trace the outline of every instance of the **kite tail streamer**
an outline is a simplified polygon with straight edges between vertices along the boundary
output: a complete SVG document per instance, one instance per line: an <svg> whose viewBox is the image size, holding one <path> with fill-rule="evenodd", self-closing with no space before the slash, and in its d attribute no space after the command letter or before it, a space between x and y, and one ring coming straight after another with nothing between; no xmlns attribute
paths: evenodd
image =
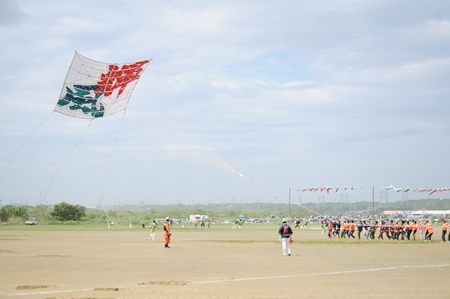
<svg viewBox="0 0 450 299"><path fill-rule="evenodd" d="M9 162L1 177L0 178L0 182L1 182L5 174L14 160L18 154L22 149L25 145L37 131L50 117L53 113L53 112L32 132L32 133L19 148L13 156Z"/></svg>
<svg viewBox="0 0 450 299"><path fill-rule="evenodd" d="M56 177L59 173L64 165L67 161L73 152L77 145L78 145L82 138L85 134L90 126L93 120L94 119L91 119L88 125L76 143L72 149L69 153L64 161L60 166L58 170L51 181L49 187L48 187L44 196L40 202L41 205L43 201L44 201L54 181Z"/></svg>
<svg viewBox="0 0 450 299"><path fill-rule="evenodd" d="M236 172L239 176L246 179L252 183L253 183L266 190L270 192L287 200L290 200L287 197L272 190L256 182L255 181L244 176L243 174ZM298 203L294 203L302 208L307 210L317 215L322 216L322 215L317 212L306 207Z"/></svg>

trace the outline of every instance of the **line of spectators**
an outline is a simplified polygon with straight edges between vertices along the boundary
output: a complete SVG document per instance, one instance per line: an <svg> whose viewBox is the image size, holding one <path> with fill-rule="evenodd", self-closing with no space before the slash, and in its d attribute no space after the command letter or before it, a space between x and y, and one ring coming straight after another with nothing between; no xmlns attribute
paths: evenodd
<svg viewBox="0 0 450 299"><path fill-rule="evenodd" d="M416 234L418 233L420 241L430 242L434 231L431 221L426 220L422 221L410 220L400 220L396 221L390 220L389 224L386 220L375 221L371 223L365 220L360 220L356 222L353 220L347 220L343 221L335 219L327 219L322 222L323 230L324 232L328 228L328 238L340 238L377 239L382 240L385 238L392 240L416 240ZM445 241L447 231L450 231L450 226L448 221L444 220L442 227L442 241ZM450 242L450 235L449 233L447 242Z"/></svg>

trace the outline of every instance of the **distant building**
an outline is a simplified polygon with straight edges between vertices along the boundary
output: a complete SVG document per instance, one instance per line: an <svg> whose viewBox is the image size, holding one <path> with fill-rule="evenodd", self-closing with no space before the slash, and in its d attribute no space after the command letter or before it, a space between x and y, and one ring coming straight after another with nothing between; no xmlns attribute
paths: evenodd
<svg viewBox="0 0 450 299"><path fill-rule="evenodd" d="M195 215L190 215L189 217L189 221L193 223L195 220L200 221L204 220L209 219L209 216L207 215L193 214Z"/></svg>
<svg viewBox="0 0 450 299"><path fill-rule="evenodd" d="M407 210L403 211L384 211L383 215L393 218L397 218L418 219L424 219L429 217L430 216L439 216L446 217L450 216L450 210L415 210L413 211Z"/></svg>

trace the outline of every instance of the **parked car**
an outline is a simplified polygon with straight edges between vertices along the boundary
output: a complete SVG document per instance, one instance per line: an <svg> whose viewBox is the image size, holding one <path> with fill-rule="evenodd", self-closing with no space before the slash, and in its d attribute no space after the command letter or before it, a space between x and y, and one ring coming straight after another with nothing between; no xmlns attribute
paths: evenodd
<svg viewBox="0 0 450 299"><path fill-rule="evenodd" d="M32 217L31 217L24 223L27 225L37 225L38 223L36 218Z"/></svg>

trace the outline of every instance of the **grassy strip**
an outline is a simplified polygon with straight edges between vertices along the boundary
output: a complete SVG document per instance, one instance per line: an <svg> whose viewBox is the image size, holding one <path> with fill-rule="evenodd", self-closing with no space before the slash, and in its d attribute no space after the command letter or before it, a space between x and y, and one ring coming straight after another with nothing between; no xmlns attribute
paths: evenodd
<svg viewBox="0 0 450 299"><path fill-rule="evenodd" d="M128 224L111 225L109 229L106 223L103 224L84 222L75 223L71 222L67 224L62 223L60 224L40 224L36 226L18 225L6 225L0 227L0 231L122 231L126 230L133 231L148 231L148 225L144 229L139 225L134 225L132 229L128 229ZM184 228L179 224L174 224L171 228L175 231L196 231L200 232L217 231L239 231L237 230L232 230L233 224L223 224L211 224L211 228L198 226L196 229L193 224L185 224ZM274 231L276 232L281 223L254 223L250 224L244 224L242 231ZM318 229L319 225L312 224L308 229ZM162 230L162 224L157 226L157 230Z"/></svg>

